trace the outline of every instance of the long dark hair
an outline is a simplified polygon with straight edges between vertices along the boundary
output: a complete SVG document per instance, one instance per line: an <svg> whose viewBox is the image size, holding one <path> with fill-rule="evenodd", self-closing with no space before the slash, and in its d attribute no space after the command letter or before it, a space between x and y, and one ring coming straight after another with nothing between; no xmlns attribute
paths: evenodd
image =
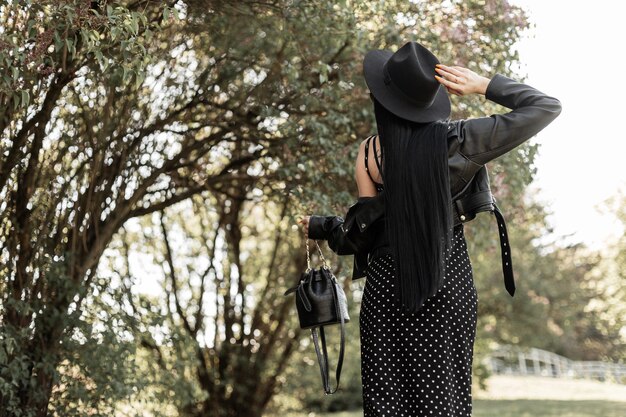
<svg viewBox="0 0 626 417"><path fill-rule="evenodd" d="M417 123L399 117L385 109L372 95L383 161L382 170L386 210L385 227L394 258L396 283L394 293L403 311L413 313L420 309L426 299L435 294L442 286L445 274L446 257L451 246L452 232L452 213L448 166L447 119L426 123Z"/></svg>

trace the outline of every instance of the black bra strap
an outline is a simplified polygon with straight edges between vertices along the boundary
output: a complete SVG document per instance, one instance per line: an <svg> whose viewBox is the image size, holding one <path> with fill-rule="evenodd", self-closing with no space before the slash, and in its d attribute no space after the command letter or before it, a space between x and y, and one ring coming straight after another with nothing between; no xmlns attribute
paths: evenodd
<svg viewBox="0 0 626 417"><path fill-rule="evenodd" d="M376 184L378 184L377 183L374 179L369 171L368 161L369 151L369 145L370 141L374 136L373 134L372 136L368 137L366 141L365 148L365 169L368 174L368 175L372 181Z"/></svg>
<svg viewBox="0 0 626 417"><path fill-rule="evenodd" d="M374 138L373 144L374 158L380 174L382 175L382 168L381 163L378 158L377 150L376 145L376 141ZM381 154L382 152L382 147L381 149ZM382 158L382 155L381 156Z"/></svg>

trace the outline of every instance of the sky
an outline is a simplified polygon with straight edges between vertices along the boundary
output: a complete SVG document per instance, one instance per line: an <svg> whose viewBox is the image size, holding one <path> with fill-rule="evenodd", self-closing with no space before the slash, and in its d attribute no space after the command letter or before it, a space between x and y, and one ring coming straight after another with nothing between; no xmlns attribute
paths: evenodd
<svg viewBox="0 0 626 417"><path fill-rule="evenodd" d="M515 47L519 52L520 66L517 72L525 77L524 82L560 100L562 104L561 115L537 135L533 142L540 144L539 156L536 162L537 174L533 188L538 191L538 199L548 206L552 213L548 218L556 235L564 237L567 243L583 242L595 249L601 249L610 241L624 233L618 221L605 207L604 201L621 190L626 194L626 142L624 105L626 101L626 23L626 1L610 0L598 0L591 2L556 0L509 0L511 4L519 6L527 11L532 27L525 31L523 38Z"/></svg>

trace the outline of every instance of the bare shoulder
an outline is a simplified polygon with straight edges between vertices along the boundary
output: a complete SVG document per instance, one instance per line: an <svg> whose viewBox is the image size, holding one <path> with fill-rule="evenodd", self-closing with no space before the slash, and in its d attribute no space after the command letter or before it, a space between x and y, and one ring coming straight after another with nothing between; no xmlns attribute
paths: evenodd
<svg viewBox="0 0 626 417"><path fill-rule="evenodd" d="M371 136L369 136L365 138L361 140L361 141L359 144L359 152L357 158L362 156L364 155L367 143L367 142Z"/></svg>
<svg viewBox="0 0 626 417"><path fill-rule="evenodd" d="M363 139L360 143L360 147L363 148L365 147L368 141L370 141L370 139L376 140L378 139L378 135L374 134L375 135L370 135Z"/></svg>

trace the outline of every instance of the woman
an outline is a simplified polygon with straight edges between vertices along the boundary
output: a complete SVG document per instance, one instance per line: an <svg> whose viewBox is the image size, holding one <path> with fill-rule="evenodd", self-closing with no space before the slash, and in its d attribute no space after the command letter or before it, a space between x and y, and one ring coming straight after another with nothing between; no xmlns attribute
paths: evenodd
<svg viewBox="0 0 626 417"><path fill-rule="evenodd" d="M299 220L310 239L326 239L335 253L355 255L354 279L366 276L359 319L364 410L364 416L472 416L471 392L473 349L476 331L478 300L462 224L486 208L495 213L498 219L507 290L513 295L512 269L504 221L489 190L485 164L529 139L555 119L562 112L559 100L501 74L489 79L463 67L441 65L433 53L417 42L408 42L394 53L384 50L369 51L364 60L364 75L373 101L378 133L361 142L356 165L356 176L359 198L346 217L312 215ZM514 111L473 119L451 121L449 94L460 95L479 94ZM364 252L369 262L363 268Z"/></svg>

